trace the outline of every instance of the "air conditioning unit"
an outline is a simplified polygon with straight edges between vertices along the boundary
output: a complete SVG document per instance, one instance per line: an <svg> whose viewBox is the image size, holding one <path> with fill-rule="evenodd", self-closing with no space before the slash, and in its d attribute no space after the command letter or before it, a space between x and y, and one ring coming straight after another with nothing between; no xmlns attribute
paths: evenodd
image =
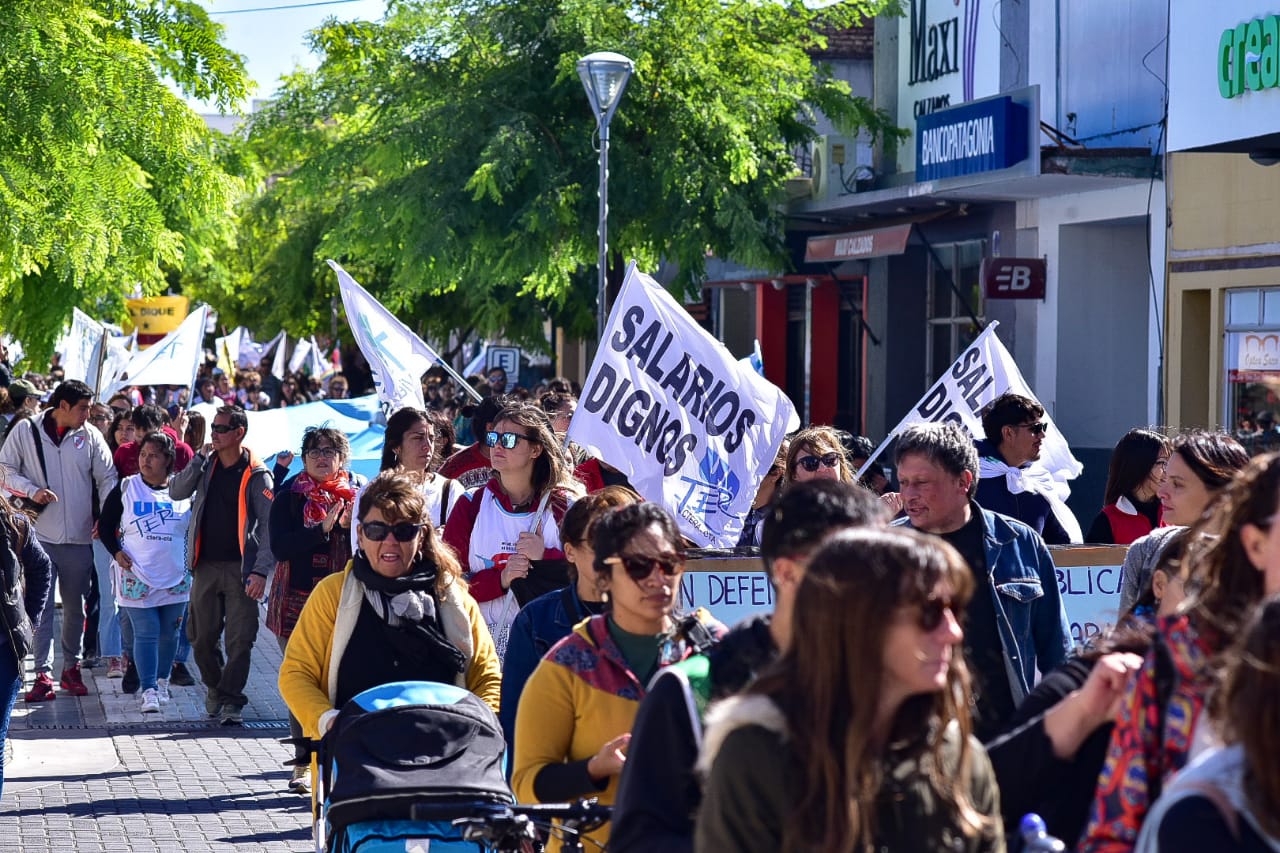
<svg viewBox="0 0 1280 853"><path fill-rule="evenodd" d="M857 181L872 178L872 148L870 143L835 134L829 134L818 137L813 144L811 155L812 171L811 198L821 202L857 192Z"/></svg>

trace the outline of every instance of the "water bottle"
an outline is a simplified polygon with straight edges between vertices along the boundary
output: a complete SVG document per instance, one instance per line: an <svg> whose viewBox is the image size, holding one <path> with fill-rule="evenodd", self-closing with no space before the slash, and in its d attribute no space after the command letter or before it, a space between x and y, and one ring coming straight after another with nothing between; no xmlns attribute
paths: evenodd
<svg viewBox="0 0 1280 853"><path fill-rule="evenodd" d="M1019 830L1022 841L1022 853L1065 853L1066 845L1060 840L1048 834L1045 822L1038 814L1030 813L1021 818Z"/></svg>

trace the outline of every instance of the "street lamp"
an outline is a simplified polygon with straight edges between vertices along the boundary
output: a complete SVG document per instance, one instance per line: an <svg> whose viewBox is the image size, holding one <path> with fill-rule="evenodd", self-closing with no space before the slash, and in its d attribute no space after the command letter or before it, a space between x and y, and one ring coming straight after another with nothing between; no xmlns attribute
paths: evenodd
<svg viewBox="0 0 1280 853"><path fill-rule="evenodd" d="M600 141L599 162L598 280L598 339L603 341L607 312L606 272L607 268L607 223L608 205L607 200L609 133L609 124L634 69L633 61L624 56L611 52L595 52L577 61L577 68L597 121Z"/></svg>

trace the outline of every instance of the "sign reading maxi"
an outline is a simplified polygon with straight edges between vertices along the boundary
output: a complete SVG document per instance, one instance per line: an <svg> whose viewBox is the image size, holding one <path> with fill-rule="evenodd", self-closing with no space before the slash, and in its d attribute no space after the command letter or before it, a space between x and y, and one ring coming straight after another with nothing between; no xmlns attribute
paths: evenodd
<svg viewBox="0 0 1280 853"><path fill-rule="evenodd" d="M920 182L1004 169L1027 159L1028 151L1027 108L1006 94L970 102L953 108L921 116L916 121L915 181Z"/></svg>

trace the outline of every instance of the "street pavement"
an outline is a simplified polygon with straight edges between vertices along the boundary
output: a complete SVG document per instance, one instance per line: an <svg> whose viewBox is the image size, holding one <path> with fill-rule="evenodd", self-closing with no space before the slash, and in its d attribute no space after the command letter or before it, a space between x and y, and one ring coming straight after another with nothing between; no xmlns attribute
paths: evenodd
<svg viewBox="0 0 1280 853"><path fill-rule="evenodd" d="M281 764L291 756L291 748L277 742L288 735L287 712L276 685L281 654L274 636L262 627L255 648L242 727L223 727L205 715L203 685L170 688L174 699L157 714L141 715L138 696L121 693L119 679L107 679L105 663L84 673L89 695L77 699L60 690L56 701L27 705L19 695L11 725L0 811L0 851L115 853L278 851L311 850L309 799L286 791L290 771Z"/></svg>

